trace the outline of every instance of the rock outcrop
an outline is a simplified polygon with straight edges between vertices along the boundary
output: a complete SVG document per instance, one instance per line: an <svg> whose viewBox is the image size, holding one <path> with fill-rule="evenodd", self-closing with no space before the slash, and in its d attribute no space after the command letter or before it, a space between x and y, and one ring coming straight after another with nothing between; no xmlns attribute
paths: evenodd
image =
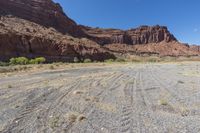
<svg viewBox="0 0 200 133"><path fill-rule="evenodd" d="M31 58L41 56L46 57L48 61L73 61L75 57L80 60L84 59L89 58L93 60L102 61L106 59L115 58L113 55L108 52L101 46L96 43L85 38L81 39L75 38L71 36L65 35L58 33L55 29L51 28L47 28L31 22L29 21L13 17L1 17L0 22L0 60L7 60L12 57L25 56Z"/></svg>
<svg viewBox="0 0 200 133"><path fill-rule="evenodd" d="M198 45L192 45L191 44L190 49L199 53L200 53L200 46Z"/></svg>
<svg viewBox="0 0 200 133"><path fill-rule="evenodd" d="M37 23L46 27L52 27L56 29L56 30L65 34L69 34L75 37L86 37L87 35L79 28L75 22L68 17L67 17L63 11L61 6L59 4L55 4L52 0L0 0L0 14L17 16L17 17L21 18Z"/></svg>
<svg viewBox="0 0 200 133"><path fill-rule="evenodd" d="M119 44L111 44L104 46L114 53L126 54L126 53L135 55L144 56L149 56L153 55L158 56L195 56L199 55L199 52L192 49L191 48L189 45L185 45L181 43L174 41L172 42L166 43L164 42L156 43L142 44L144 45L139 44L135 45Z"/></svg>
<svg viewBox="0 0 200 133"><path fill-rule="evenodd" d="M81 26L83 30L91 36L96 37L96 42L103 45L108 44L114 44L116 43L134 45L139 44L158 43L163 41L167 43L168 42L177 41L177 39L168 31L167 27L163 26L158 26L153 26L152 27L148 26L142 26L138 28L134 29L127 30L125 31L117 29L105 29L93 28L82 26Z"/></svg>

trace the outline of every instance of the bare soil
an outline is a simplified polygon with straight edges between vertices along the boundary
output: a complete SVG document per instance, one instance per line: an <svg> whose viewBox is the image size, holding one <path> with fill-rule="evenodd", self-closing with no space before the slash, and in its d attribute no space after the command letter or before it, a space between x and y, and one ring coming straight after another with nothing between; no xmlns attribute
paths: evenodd
<svg viewBox="0 0 200 133"><path fill-rule="evenodd" d="M36 71L32 71L28 70L25 72L9 74L0 74L0 132L5 133L53 133L51 132L60 133L64 132L75 133L92 133L96 132L103 133L144 133L189 132L196 133L200 132L200 62L183 62L181 63L140 63L136 64L132 63L103 65L94 65L63 67L55 70L43 69Z"/></svg>

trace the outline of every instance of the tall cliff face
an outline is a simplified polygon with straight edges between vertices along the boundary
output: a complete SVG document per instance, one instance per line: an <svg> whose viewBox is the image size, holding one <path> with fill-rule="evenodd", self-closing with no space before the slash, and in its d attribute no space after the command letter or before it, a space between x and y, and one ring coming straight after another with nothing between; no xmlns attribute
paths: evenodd
<svg viewBox="0 0 200 133"><path fill-rule="evenodd" d="M59 4L55 4L52 0L0 0L0 14L3 15L9 14L37 23L46 27L52 27L56 29L56 30L65 34L67 33L75 37L83 37L87 35L79 28L75 22L65 15L63 11L61 6Z"/></svg>
<svg viewBox="0 0 200 133"><path fill-rule="evenodd" d="M125 31L117 29L105 29L93 28L82 26L81 26L83 30L91 36L96 37L96 41L101 44L114 44L112 43L127 44L134 45L139 44L158 43L164 41L164 42L168 42L177 41L177 39L168 31L167 27L163 26L158 26L153 26L152 27L148 26L142 26L138 28Z"/></svg>

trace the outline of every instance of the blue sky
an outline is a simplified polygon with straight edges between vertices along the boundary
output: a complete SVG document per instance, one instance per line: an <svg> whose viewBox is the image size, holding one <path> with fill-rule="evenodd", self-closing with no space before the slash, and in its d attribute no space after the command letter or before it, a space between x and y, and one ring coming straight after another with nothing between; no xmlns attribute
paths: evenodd
<svg viewBox="0 0 200 133"><path fill-rule="evenodd" d="M68 16L74 20L79 24L85 25L93 27L111 28L128 29L137 27L141 25L155 25L157 24L167 26L172 33L176 36L178 40L182 42L186 42L192 44L200 44L200 0L53 0L56 2L60 3L64 10L67 16Z"/></svg>

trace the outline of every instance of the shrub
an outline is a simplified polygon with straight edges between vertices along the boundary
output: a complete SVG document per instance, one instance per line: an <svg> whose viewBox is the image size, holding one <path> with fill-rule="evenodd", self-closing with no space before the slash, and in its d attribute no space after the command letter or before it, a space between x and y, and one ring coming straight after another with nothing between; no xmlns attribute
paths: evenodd
<svg viewBox="0 0 200 133"><path fill-rule="evenodd" d="M9 63L13 65L16 64L16 58L11 58L9 62Z"/></svg>
<svg viewBox="0 0 200 133"><path fill-rule="evenodd" d="M14 65L19 65L34 64L41 64L45 62L47 60L43 57L39 57L34 59L30 59L30 61L28 58L24 57L19 57L15 58L11 58L9 64Z"/></svg>
<svg viewBox="0 0 200 133"><path fill-rule="evenodd" d="M103 62L105 62L109 63L114 62L114 59L108 59Z"/></svg>
<svg viewBox="0 0 200 133"><path fill-rule="evenodd" d="M30 61L29 59L29 64L36 64L38 63L34 60L36 59L31 59Z"/></svg>
<svg viewBox="0 0 200 133"><path fill-rule="evenodd" d="M142 60L143 59L138 59L134 58L136 59L131 59L132 62L141 62Z"/></svg>
<svg viewBox="0 0 200 133"><path fill-rule="evenodd" d="M159 104L165 106L169 104L168 103L166 100L162 99L159 101L161 103Z"/></svg>
<svg viewBox="0 0 200 133"><path fill-rule="evenodd" d="M16 58L16 63L20 65L24 65L28 64L29 60L25 57L20 57Z"/></svg>
<svg viewBox="0 0 200 133"><path fill-rule="evenodd" d="M0 66L8 66L9 64L10 63L2 62L0 60Z"/></svg>
<svg viewBox="0 0 200 133"><path fill-rule="evenodd" d="M53 65L52 65L48 68L52 70L55 69Z"/></svg>
<svg viewBox="0 0 200 133"><path fill-rule="evenodd" d="M43 57L39 57L34 59L29 60L29 64L41 64L45 62L47 60Z"/></svg>
<svg viewBox="0 0 200 133"><path fill-rule="evenodd" d="M12 84L11 86L9 83L8 88L12 88Z"/></svg>
<svg viewBox="0 0 200 133"><path fill-rule="evenodd" d="M44 57L39 57L34 59L37 64L41 64L47 61L46 60Z"/></svg>
<svg viewBox="0 0 200 133"><path fill-rule="evenodd" d="M79 63L81 61L76 57L74 57L74 63Z"/></svg>
<svg viewBox="0 0 200 133"><path fill-rule="evenodd" d="M29 63L29 60L25 57L19 57L17 58L11 58L10 60L10 64L13 65L25 65Z"/></svg>
<svg viewBox="0 0 200 133"><path fill-rule="evenodd" d="M93 61L90 59L84 59L84 63L91 63Z"/></svg>

